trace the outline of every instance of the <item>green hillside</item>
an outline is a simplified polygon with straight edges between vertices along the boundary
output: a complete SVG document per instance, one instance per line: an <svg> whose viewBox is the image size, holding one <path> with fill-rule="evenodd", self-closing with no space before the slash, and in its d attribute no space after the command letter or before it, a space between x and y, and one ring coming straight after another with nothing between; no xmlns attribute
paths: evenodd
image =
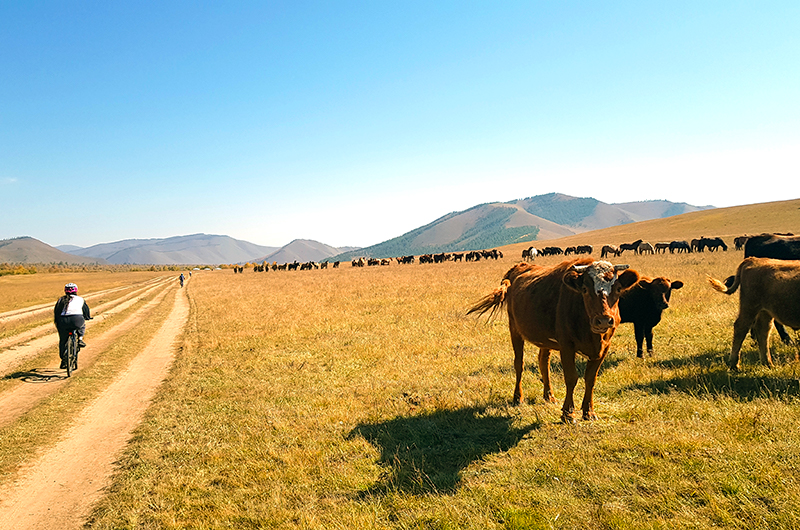
<svg viewBox="0 0 800 530"><path fill-rule="evenodd" d="M509 208L492 208L487 215L478 218L477 222L455 239L443 244L431 245L421 245L414 243L422 234L461 215L469 213L487 205L479 205L462 212L451 213L429 224L392 239L376 245L341 254L334 257L328 261L347 260L362 256L382 258L433 253L466 251L493 248L536 239L539 230L536 226L504 227L516 210Z"/></svg>

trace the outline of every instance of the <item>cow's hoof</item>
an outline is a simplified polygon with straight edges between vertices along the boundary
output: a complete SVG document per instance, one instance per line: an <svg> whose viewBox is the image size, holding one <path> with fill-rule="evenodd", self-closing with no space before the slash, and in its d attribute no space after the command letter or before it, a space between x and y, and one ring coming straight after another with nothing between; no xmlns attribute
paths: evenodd
<svg viewBox="0 0 800 530"><path fill-rule="evenodd" d="M561 422L565 424L574 424L577 422L576 421L573 414L571 413L564 412L563 414L562 412Z"/></svg>
<svg viewBox="0 0 800 530"><path fill-rule="evenodd" d="M740 369L738 365L732 365L734 366L729 365L728 367L728 371L732 373L737 373L741 370Z"/></svg>
<svg viewBox="0 0 800 530"><path fill-rule="evenodd" d="M544 401L548 403L555 403L556 401L555 397L551 394L547 393L543 396Z"/></svg>
<svg viewBox="0 0 800 530"><path fill-rule="evenodd" d="M642 359L644 358L643 352L637 352L637 358Z"/></svg>
<svg viewBox="0 0 800 530"><path fill-rule="evenodd" d="M583 420L586 421L594 421L599 419L599 418L593 411L583 412Z"/></svg>

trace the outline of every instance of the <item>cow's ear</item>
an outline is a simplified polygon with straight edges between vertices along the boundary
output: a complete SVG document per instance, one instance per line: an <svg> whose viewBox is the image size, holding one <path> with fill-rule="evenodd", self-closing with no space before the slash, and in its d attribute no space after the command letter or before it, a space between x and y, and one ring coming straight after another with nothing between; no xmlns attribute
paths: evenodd
<svg viewBox="0 0 800 530"><path fill-rule="evenodd" d="M638 272L632 269L627 269L619 275L617 282L618 281L623 289L629 288L636 284L639 280L640 276Z"/></svg>
<svg viewBox="0 0 800 530"><path fill-rule="evenodd" d="M582 275L577 272L573 270L569 270L563 277L563 283L568 287L573 290L578 292L582 292L583 283L582 279Z"/></svg>
<svg viewBox="0 0 800 530"><path fill-rule="evenodd" d="M671 282L671 289L679 289L683 287L684 285L684 283L682 281L678 280Z"/></svg>

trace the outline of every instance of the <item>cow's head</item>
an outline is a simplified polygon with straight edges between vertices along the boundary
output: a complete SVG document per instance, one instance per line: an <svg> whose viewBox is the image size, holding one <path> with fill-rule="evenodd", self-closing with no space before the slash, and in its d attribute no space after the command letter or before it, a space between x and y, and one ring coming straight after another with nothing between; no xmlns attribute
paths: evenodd
<svg viewBox="0 0 800 530"><path fill-rule="evenodd" d="M638 285L646 290L651 295L655 307L660 311L668 308L672 289L675 290L682 288L684 284L680 280L672 281L665 277L659 277L654 279L641 278Z"/></svg>
<svg viewBox="0 0 800 530"><path fill-rule="evenodd" d="M628 269L629 265L614 265L606 261L595 261L590 264L580 265L575 265L564 275L563 280L567 287L581 294L588 317L592 333L601 334L615 327L619 322L619 312L617 306L620 295L639 281L639 274L634 270Z"/></svg>

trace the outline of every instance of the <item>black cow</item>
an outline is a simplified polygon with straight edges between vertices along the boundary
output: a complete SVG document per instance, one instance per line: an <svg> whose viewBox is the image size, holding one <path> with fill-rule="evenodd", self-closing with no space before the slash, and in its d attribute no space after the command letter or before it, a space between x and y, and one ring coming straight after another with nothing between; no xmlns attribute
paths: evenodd
<svg viewBox="0 0 800 530"><path fill-rule="evenodd" d="M621 319L621 323L633 323L637 347L637 357L643 358L643 342L646 338L648 356L653 354L653 328L660 322L663 310L668 308L672 290L683 288L683 282L677 280L672 282L666 277L653 278L642 277L637 285L622 295L619 301L619 307Z"/></svg>
<svg viewBox="0 0 800 530"><path fill-rule="evenodd" d="M800 236L786 236L768 233L750 237L744 245L744 257L762 257L775 259L792 260L800 260Z"/></svg>

